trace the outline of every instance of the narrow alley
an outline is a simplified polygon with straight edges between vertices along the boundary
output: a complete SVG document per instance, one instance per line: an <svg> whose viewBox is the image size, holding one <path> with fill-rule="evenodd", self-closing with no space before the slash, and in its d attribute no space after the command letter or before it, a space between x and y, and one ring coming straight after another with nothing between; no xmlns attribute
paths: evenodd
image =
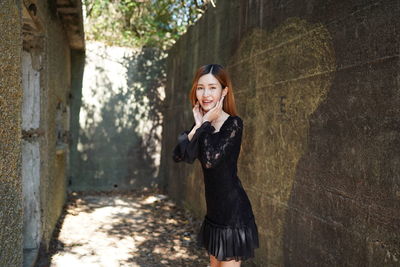
<svg viewBox="0 0 400 267"><path fill-rule="evenodd" d="M0 267L119 267L124 266L263 267L400 266L400 0L331 1L299 0L24 0L0 0L0 7Z"/></svg>

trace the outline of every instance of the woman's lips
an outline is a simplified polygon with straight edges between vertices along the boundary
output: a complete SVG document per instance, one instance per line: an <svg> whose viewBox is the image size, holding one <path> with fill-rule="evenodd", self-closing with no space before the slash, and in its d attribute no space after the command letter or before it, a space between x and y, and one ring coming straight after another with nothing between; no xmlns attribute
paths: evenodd
<svg viewBox="0 0 400 267"><path fill-rule="evenodd" d="M213 103L211 102L213 101L205 102L203 100L203 104L206 105Z"/></svg>

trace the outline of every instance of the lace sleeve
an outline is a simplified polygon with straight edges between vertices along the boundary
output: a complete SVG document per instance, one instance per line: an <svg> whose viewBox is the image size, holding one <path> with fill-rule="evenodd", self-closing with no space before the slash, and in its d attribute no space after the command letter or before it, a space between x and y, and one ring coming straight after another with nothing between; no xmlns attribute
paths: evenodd
<svg viewBox="0 0 400 267"><path fill-rule="evenodd" d="M202 163L205 168L214 168L223 160L225 156L233 152L236 147L240 147L242 135L243 127L243 122L240 117L237 117L222 131L216 144L211 144L206 136L204 140L203 148L200 154L200 158Z"/></svg>
<svg viewBox="0 0 400 267"><path fill-rule="evenodd" d="M189 163L193 163L199 154L199 140L200 136L204 133L212 133L215 129L208 120L206 121L196 130L191 140L188 139L188 135L195 125L195 122L190 129L191 130L181 132L178 137L178 143L174 148L172 157L175 162L179 162L183 161Z"/></svg>

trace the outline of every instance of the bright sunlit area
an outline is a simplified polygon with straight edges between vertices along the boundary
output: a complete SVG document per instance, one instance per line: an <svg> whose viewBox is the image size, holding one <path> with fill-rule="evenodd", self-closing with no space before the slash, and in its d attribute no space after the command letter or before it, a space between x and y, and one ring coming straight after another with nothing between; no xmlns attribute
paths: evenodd
<svg viewBox="0 0 400 267"><path fill-rule="evenodd" d="M71 194L59 234L58 239L53 241L52 247L54 252L50 266L59 267L97 267L102 266L106 267L131 266L194 266L207 266L207 258L201 250L196 249L195 238L200 221L194 219L189 212L179 207L170 199L166 195L144 189L136 192L112 194Z"/></svg>

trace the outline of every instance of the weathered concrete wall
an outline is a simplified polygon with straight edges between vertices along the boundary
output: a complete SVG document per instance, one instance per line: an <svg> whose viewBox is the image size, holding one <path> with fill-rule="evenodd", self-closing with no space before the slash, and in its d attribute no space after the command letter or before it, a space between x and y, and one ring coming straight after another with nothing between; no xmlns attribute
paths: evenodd
<svg viewBox="0 0 400 267"><path fill-rule="evenodd" d="M71 70L71 83L70 106L70 138L69 147L70 153L69 157L68 174L68 182L69 190L74 178L80 172L77 168L80 158L79 154L77 150L77 145L79 138L80 127L79 122L79 116L82 103L82 90L83 78L85 63L85 51L81 51L73 50L71 54L72 69Z"/></svg>
<svg viewBox="0 0 400 267"><path fill-rule="evenodd" d="M169 194L201 216L205 214L203 179L200 164L177 164L172 161L171 154L179 132L190 127L193 122L188 96L191 81L197 67L209 63L222 63L231 73L239 114L245 120L242 150L239 160L239 176L252 202L260 232L261 246L256 252L256 259L252 263L258 266L398 266L400 262L400 183L400 126L399 47L400 6L398 1L234 1L220 0L215 9L211 9L177 43L169 52L166 94L167 109L163 127L163 143L161 167Z"/></svg>
<svg viewBox="0 0 400 267"><path fill-rule="evenodd" d="M66 192L66 171L68 164L69 113L71 80L71 46L82 48L83 38L82 31L76 30L79 26L79 19L74 31L74 41L69 40L65 29L68 25L68 21L61 22L65 10L55 10L52 1L1 1L0 21L2 26L0 32L3 37L0 42L1 114L1 166L0 194L0 266L32 266L40 250L47 250L52 234L65 202ZM75 9L81 6L75 3ZM67 12L72 13L73 8Z"/></svg>
<svg viewBox="0 0 400 267"><path fill-rule="evenodd" d="M143 187L158 187L158 172L161 146L160 141L162 116L160 111L164 90L163 86L165 77L164 68L165 55L155 49L148 48L141 50L124 47L111 47L98 42L88 42L86 52L86 63L83 80L82 103L74 106L73 113L79 113L79 126L72 129L73 140L71 146L71 171L69 179L70 191L96 191L127 190ZM73 94L74 101L78 101L79 97L78 92Z"/></svg>
<svg viewBox="0 0 400 267"><path fill-rule="evenodd" d="M20 117L22 102L21 69L21 48L22 44L20 28L14 26L21 24L21 17L19 11L13 0L0 1L0 21L2 37L0 40L0 121L1 128L0 133L0 224L0 267L22 266L23 256L22 244L23 212L21 168L21 119Z"/></svg>
<svg viewBox="0 0 400 267"><path fill-rule="evenodd" d="M71 87L71 57L70 48L66 33L62 23L48 4L49 2L43 1L38 3L38 9L44 13L42 19L44 26L44 42L43 59L41 74L42 95L41 106L41 127L44 131L43 138L40 139L41 148L41 189L40 193L42 212L42 242L44 247L47 248L57 221L61 213L66 196L67 184L67 168L69 151L68 146L69 122L69 108L70 102L69 95Z"/></svg>

